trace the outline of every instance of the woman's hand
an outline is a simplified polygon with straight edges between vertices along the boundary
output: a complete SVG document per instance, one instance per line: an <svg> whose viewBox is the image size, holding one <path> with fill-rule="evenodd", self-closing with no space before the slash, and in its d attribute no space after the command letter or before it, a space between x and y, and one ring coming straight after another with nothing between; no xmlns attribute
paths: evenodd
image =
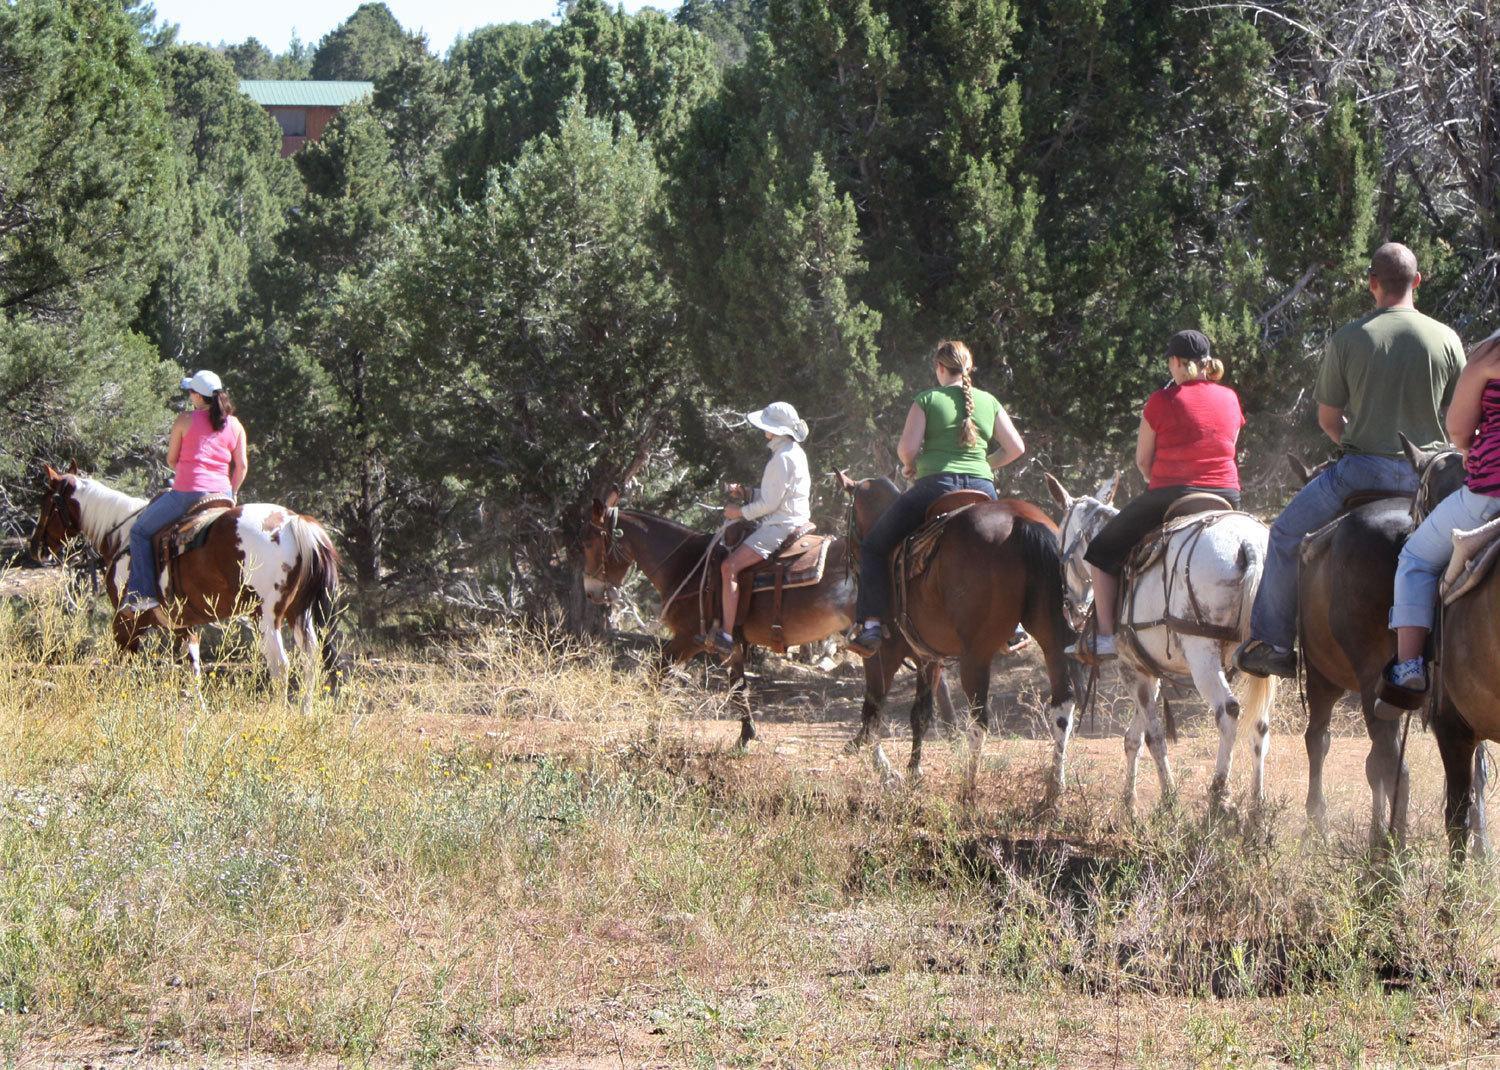
<svg viewBox="0 0 1500 1070"><path fill-rule="evenodd" d="M725 518L731 521L736 521L743 518L743 509L738 505L730 505L725 508L724 512Z"/></svg>

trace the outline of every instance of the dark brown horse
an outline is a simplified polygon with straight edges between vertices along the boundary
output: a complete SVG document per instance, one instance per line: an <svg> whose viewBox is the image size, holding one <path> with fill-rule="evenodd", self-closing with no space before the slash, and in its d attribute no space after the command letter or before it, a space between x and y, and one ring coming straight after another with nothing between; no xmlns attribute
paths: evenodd
<svg viewBox="0 0 1500 1070"><path fill-rule="evenodd" d="M908 587L906 618L918 642L933 655L958 658L961 685L969 703L966 797L973 794L980 754L988 724L988 689L993 658L1006 648L1019 623L1044 653L1051 691L1047 718L1055 743L1051 790L1054 795L1064 787L1063 754L1073 727L1074 700L1068 661L1063 649L1075 636L1065 618L1061 558L1056 524L1036 505L1015 498L977 504L951 517L928 566ZM894 629L866 666L878 669L878 680L868 674L862 738L872 738L882 699L899 665L915 651L899 627ZM841 486L852 496L855 528L862 535L901 492L890 479L880 478L854 481L840 473ZM927 665L919 675L920 720L914 707L912 771L918 774L926 717L930 717L934 681Z"/></svg>
<svg viewBox="0 0 1500 1070"><path fill-rule="evenodd" d="M1399 846L1405 839L1409 772L1401 752L1401 722L1382 720L1373 712L1382 671L1395 652L1395 638L1388 626L1397 563L1403 542L1413 528L1411 499L1405 497L1387 497L1356 506L1303 546L1299 580L1299 627L1309 718L1305 739L1310 768L1306 807L1310 826L1326 833L1326 804L1322 787L1323 767L1331 743L1330 726L1334 704L1347 692L1358 693L1371 744L1365 772L1372 791L1370 838L1372 848L1382 849L1392 835ZM1422 476L1424 512L1462 482L1462 460L1456 452L1426 454L1408 445L1408 458ZM1394 810L1394 828L1387 827Z"/></svg>
<svg viewBox="0 0 1500 1070"><path fill-rule="evenodd" d="M705 584L718 583L717 562L704 575L704 563L714 537L649 512L619 508L617 493L595 502L582 534L585 590L589 598L600 605L611 600L633 564L640 568L663 601L662 621L673 636L664 649L664 665L682 662L706 650L699 592ZM756 735L744 673L745 658L750 646L798 645L817 642L847 629L853 622L854 582L845 540L837 537L829 548L823 579L816 585L787 589L782 595L781 636L773 634L772 598L764 594L753 597L741 628L735 631L736 645L729 664L731 689L742 705L740 745L748 744Z"/></svg>

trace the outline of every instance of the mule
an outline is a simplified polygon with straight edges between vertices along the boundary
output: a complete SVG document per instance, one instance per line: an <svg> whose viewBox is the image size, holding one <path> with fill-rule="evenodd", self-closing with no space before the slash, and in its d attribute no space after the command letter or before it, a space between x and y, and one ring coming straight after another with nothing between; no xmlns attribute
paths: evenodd
<svg viewBox="0 0 1500 1070"><path fill-rule="evenodd" d="M715 537L646 511L619 508L619 493L613 492L604 500L595 500L581 535L585 593L596 604L610 604L632 565L639 567L663 601L661 620L672 636L663 650L663 669L708 650L699 593L707 594L706 585L718 584L717 561L705 575L704 568ZM729 661L730 690L742 707L739 746L746 746L757 737L744 672L749 647L792 646L817 642L848 629L853 621L855 587L845 539L831 539L822 579L818 584L787 589L782 594L780 634L773 631L773 599L769 593L742 595L751 600Z"/></svg>
<svg viewBox="0 0 1500 1070"><path fill-rule="evenodd" d="M981 750L989 724L988 689L994 657L1007 649L1018 625L1022 625L1043 652L1050 686L1047 716L1055 746L1048 800L1055 799L1066 786L1063 756L1074 726L1074 696L1065 648L1074 636L1065 617L1062 593L1062 564L1056 524L1034 504L1013 498L973 504L951 516L924 571L906 584L905 620L894 620L877 654L866 660L867 688L860 737L874 739L877 768L889 770L876 730L880 698L886 694L896 670L909 656L919 660L918 699L913 708L911 774L920 776L921 748L937 682L934 667L947 657L958 658L960 682L968 703L966 729L968 752L963 797L973 798ZM856 481L839 472L840 484L852 499L852 527L861 537L901 491L886 477Z"/></svg>
<svg viewBox="0 0 1500 1070"><path fill-rule="evenodd" d="M1237 697L1229 682L1234 648L1249 634L1250 613L1267 556L1269 529L1246 513L1219 511L1202 524L1177 528L1168 535L1158 563L1140 573L1123 592L1117 639L1120 673L1134 700L1135 715L1125 734L1126 778L1123 800L1128 811L1135 807L1138 762L1143 742L1155 761L1164 800L1176 794L1158 705L1162 676L1189 679L1213 710L1221 741L1208 797L1214 813L1225 810L1235 743L1242 720L1255 724L1252 800L1258 808L1265 802L1265 768L1276 687L1274 679L1248 678ZM1078 625L1092 600L1091 578L1084 557L1093 539L1118 512L1111 504L1120 477L1107 480L1092 496L1074 497L1049 473L1047 487L1064 514L1062 532L1067 598Z"/></svg>
<svg viewBox="0 0 1500 1070"><path fill-rule="evenodd" d="M1323 789L1323 768L1331 743L1330 726L1334 704L1347 693L1357 693L1371 745L1365 768L1371 791L1370 846L1379 852L1394 838L1397 847L1405 846L1409 775L1402 748L1402 723L1379 718L1374 711L1382 671L1395 653L1395 637L1388 624L1401 545L1414 527L1414 512L1429 509L1463 482L1463 461L1456 451L1424 453L1403 440L1408 458L1421 477L1420 501L1403 496L1383 497L1354 506L1303 544L1299 571L1298 598L1299 646L1309 719L1305 737L1310 773L1305 807L1310 830L1323 836L1327 833L1326 802ZM1311 472L1298 463L1299 475Z"/></svg>
<svg viewBox="0 0 1500 1070"><path fill-rule="evenodd" d="M338 589L339 556L326 530L315 520L273 504L247 504L231 507L210 524L203 545L177 558L161 575L162 606L139 617L116 613L113 633L121 648L137 652L145 632L162 628L184 639L195 678L202 675L199 630L204 625L251 614L257 618L264 657L273 683L285 683L289 666L280 630L290 623L296 646L305 659L304 708L311 703L321 659L330 687L338 686L337 652L332 631L333 601ZM129 574L129 531L148 501L120 492L75 471L60 473L48 465L43 474L44 495L39 518L27 549L36 560L60 556L67 542L80 535L103 559L106 591L113 606L120 606Z"/></svg>

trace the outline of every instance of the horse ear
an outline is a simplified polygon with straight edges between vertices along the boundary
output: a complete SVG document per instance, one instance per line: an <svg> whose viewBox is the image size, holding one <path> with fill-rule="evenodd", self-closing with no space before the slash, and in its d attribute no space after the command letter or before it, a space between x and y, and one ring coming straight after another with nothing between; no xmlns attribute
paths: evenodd
<svg viewBox="0 0 1500 1070"><path fill-rule="evenodd" d="M1120 484L1122 474L1117 471L1100 485L1093 496L1103 504L1109 505L1113 500Z"/></svg>
<svg viewBox="0 0 1500 1070"><path fill-rule="evenodd" d="M1420 472L1429 456L1427 452L1413 444L1403 432L1398 432L1403 452L1414 470Z"/></svg>
<svg viewBox="0 0 1500 1070"><path fill-rule="evenodd" d="M598 498L592 500L591 515L593 522L597 525L602 525L606 514L607 508Z"/></svg>
<svg viewBox="0 0 1500 1070"><path fill-rule="evenodd" d="M44 464L43 483L47 485L51 485L60 481L62 477L50 464Z"/></svg>
<svg viewBox="0 0 1500 1070"><path fill-rule="evenodd" d="M67 469L68 474L77 475L80 471L79 467L75 459L71 459L69 464L68 471Z"/></svg>
<svg viewBox="0 0 1500 1070"><path fill-rule="evenodd" d="M832 473L834 478L843 492L850 494L854 494L858 484L847 475L847 471L841 469Z"/></svg>
<svg viewBox="0 0 1500 1070"><path fill-rule="evenodd" d="M1070 509L1074 499L1051 473L1044 473L1044 480L1051 496L1062 511L1066 513Z"/></svg>
<svg viewBox="0 0 1500 1070"><path fill-rule="evenodd" d="M612 487L604 499L603 504L605 509L613 508L617 505L621 498L621 490L617 485Z"/></svg>
<svg viewBox="0 0 1500 1070"><path fill-rule="evenodd" d="M1284 455L1292 471L1304 487L1313 477L1313 470L1295 454L1288 452Z"/></svg>

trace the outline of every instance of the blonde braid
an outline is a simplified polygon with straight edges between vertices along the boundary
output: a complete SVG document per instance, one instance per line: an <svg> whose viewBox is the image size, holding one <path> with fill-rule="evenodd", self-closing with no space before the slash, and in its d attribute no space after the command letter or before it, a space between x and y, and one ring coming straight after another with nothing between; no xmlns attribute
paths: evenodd
<svg viewBox="0 0 1500 1070"><path fill-rule="evenodd" d="M971 373L970 369L965 369L962 376L962 384L964 403L964 423L959 435L959 444L967 448L976 445L980 440L974 420L974 405Z"/></svg>

